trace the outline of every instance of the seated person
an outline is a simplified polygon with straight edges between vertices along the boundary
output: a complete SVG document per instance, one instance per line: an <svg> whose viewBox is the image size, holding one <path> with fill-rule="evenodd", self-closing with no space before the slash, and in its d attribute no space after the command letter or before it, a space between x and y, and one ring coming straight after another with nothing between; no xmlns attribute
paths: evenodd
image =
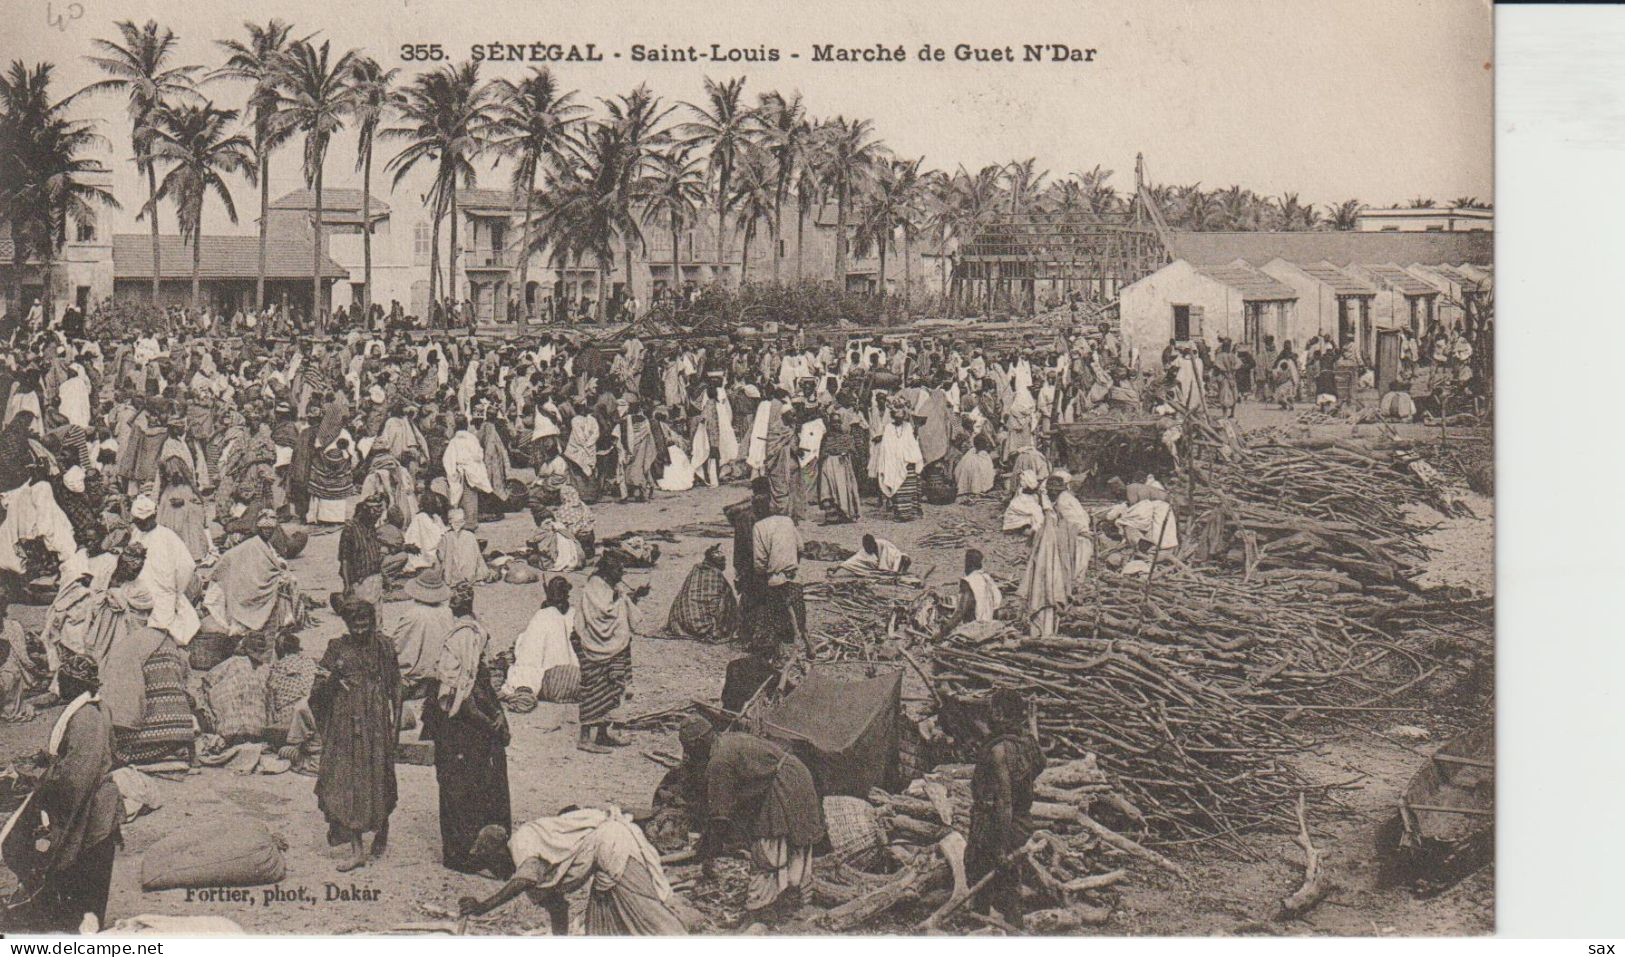
<svg viewBox="0 0 1625 957"><path fill-rule="evenodd" d="M573 623L569 601L572 585L560 575L549 579L544 586L545 601L515 642L513 653L514 658L498 696L511 710L523 712L533 709L537 701L567 703L576 701L579 695L580 665L571 642Z"/></svg>
<svg viewBox="0 0 1625 957"><path fill-rule="evenodd" d="M278 529L275 513L267 509L262 511L255 524L255 534L228 549L214 565L204 592L203 607L206 614L200 633L234 635L277 629L286 622L297 601L298 584L286 561L271 544Z"/></svg>
<svg viewBox="0 0 1625 957"><path fill-rule="evenodd" d="M732 586L725 577L726 561L720 545L712 545L706 551L702 559L689 573L672 605L668 616L667 631L674 635L714 642L728 641L735 635L739 625L738 602Z"/></svg>
<svg viewBox="0 0 1625 957"><path fill-rule="evenodd" d="M251 633L243 636L236 651L205 674L202 679L206 707L214 732L224 738L228 744L263 739L266 730L268 661L272 650L266 635L258 633Z"/></svg>
<svg viewBox="0 0 1625 957"><path fill-rule="evenodd" d="M495 577L482 554L479 541L468 527L468 521L462 508L451 508L448 513L448 529L439 542L436 550L438 562L448 586L453 588L464 583L478 584L490 581Z"/></svg>

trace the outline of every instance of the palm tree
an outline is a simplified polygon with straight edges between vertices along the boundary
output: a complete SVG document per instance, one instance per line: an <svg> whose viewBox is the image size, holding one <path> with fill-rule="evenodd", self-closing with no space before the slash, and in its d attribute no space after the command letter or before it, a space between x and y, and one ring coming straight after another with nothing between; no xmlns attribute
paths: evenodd
<svg viewBox="0 0 1625 957"><path fill-rule="evenodd" d="M772 221L773 283L778 284L780 280L780 261L779 248L782 230L783 204L791 182L804 165L811 133L801 95L796 93L787 98L776 90L762 95L755 115L759 145L771 155L775 182L775 211ZM802 223L798 221L798 264L799 260Z"/></svg>
<svg viewBox="0 0 1625 957"><path fill-rule="evenodd" d="M912 235L914 209L919 201L921 160L895 160L877 165L875 176L862 209L855 235L854 251L861 257L875 251L878 257L878 291L884 316L884 302L887 292L887 271L888 253L898 233L902 231L907 241ZM908 280L905 272L905 295Z"/></svg>
<svg viewBox="0 0 1625 957"><path fill-rule="evenodd" d="M251 23L244 24L248 34L247 42L236 40L216 41L228 54L226 63L210 75L210 79L223 78L244 80L254 84L248 102L253 130L253 142L260 189L260 216L258 230L258 262L256 276L256 310L264 310L268 247L270 170L270 155L287 141L291 133L277 88L282 55L287 47L292 26L274 18L262 27Z"/></svg>
<svg viewBox="0 0 1625 957"><path fill-rule="evenodd" d="M119 207L111 192L84 181L89 174L105 172L105 166L80 154L106 144L90 122L69 120L65 113L79 93L53 103L49 90L54 66L43 62L30 69L17 59L0 79L0 220L9 223L18 272L32 253L41 261L42 305L46 315L52 315L52 268L56 254L66 239L68 219L87 224L94 220L94 206ZM19 298L15 314L22 314L22 283L14 283Z"/></svg>
<svg viewBox="0 0 1625 957"><path fill-rule="evenodd" d="M1451 200L1450 206L1457 208L1466 208L1470 209L1481 208L1485 205L1475 196L1461 196Z"/></svg>
<svg viewBox="0 0 1625 957"><path fill-rule="evenodd" d="M875 171L886 155L886 147L874 137L872 122L864 119L848 119L839 116L825 124L827 131L821 156L820 179L835 196L837 204L837 236L834 271L837 289L844 289L846 282L848 231L848 219L853 202L872 179Z"/></svg>
<svg viewBox="0 0 1625 957"><path fill-rule="evenodd" d="M535 226L526 240L527 252L548 250L551 261L558 265L590 256L599 268L598 307L600 317L604 316L607 288L617 240L625 246L642 239L637 227L623 212L630 207L622 195L628 186L627 170L635 164L629 162L628 138L624 129L616 123L596 123L585 129L575 149L579 160L568 177L560 180L552 191L542 195Z"/></svg>
<svg viewBox="0 0 1625 957"><path fill-rule="evenodd" d="M538 176L544 173L553 179L568 161L569 125L585 112L585 107L575 103L576 91L561 91L558 81L548 68L540 66L517 83L506 79L496 80L492 150L515 161L512 177L513 192L523 195L523 225L529 227ZM521 256L519 285L523 296L528 288L529 255Z"/></svg>
<svg viewBox="0 0 1625 957"><path fill-rule="evenodd" d="M1408 204L1409 208L1414 209L1423 209L1434 208L1436 205L1435 199L1418 196L1410 200Z"/></svg>
<svg viewBox="0 0 1625 957"><path fill-rule="evenodd" d="M1358 199L1348 199L1339 204L1327 206L1327 221L1334 230L1351 230L1355 228L1359 212L1365 207Z"/></svg>
<svg viewBox="0 0 1625 957"><path fill-rule="evenodd" d="M343 129L345 113L350 109L351 95L348 84L356 54L348 50L333 60L328 40L317 49L308 39L294 42L279 58L281 68L278 83L290 129L304 133L303 172L305 183L314 190L312 273L312 321L325 330L325 310L321 301L321 264L324 238L323 171L327 149L334 134Z"/></svg>
<svg viewBox="0 0 1625 957"><path fill-rule="evenodd" d="M1098 216L1121 211L1123 200L1109 183L1114 172L1097 164L1089 170L1072 174L1078 181L1083 193L1087 209Z"/></svg>
<svg viewBox="0 0 1625 957"><path fill-rule="evenodd" d="M191 305L194 311L200 307L201 224L206 195L211 192L219 198L232 224L239 219L224 175L244 173L252 183L257 174L252 142L243 135L228 135L227 126L237 120L239 111L218 109L207 100L201 105L168 106L157 114L151 146L151 159L171 164L152 202L167 199L175 203L182 241L192 244Z"/></svg>
<svg viewBox="0 0 1625 957"><path fill-rule="evenodd" d="M804 278L805 219L815 206L821 206L827 194L820 172L827 140L827 127L809 120L806 131L798 143L794 184L797 218L796 279L799 284Z"/></svg>
<svg viewBox="0 0 1625 957"><path fill-rule="evenodd" d="M1013 161L1006 165L1005 174L1008 202L1008 210L1012 215L1026 211L1034 202L1043 189L1043 182L1049 172L1036 169L1036 158L1029 157L1027 160Z"/></svg>
<svg viewBox="0 0 1625 957"><path fill-rule="evenodd" d="M476 181L474 161L486 151L491 127L491 88L478 83L478 64L471 61L458 66L449 65L418 75L404 91L399 112L404 125L382 131L386 138L404 140L406 145L386 164L386 170L393 168L395 186L421 162L434 163L435 174L429 197L434 222L430 278L430 303L435 301L440 225L443 216L451 216L450 249L448 255L448 289L455 295L458 216L456 192L459 185L472 188Z"/></svg>
<svg viewBox="0 0 1625 957"><path fill-rule="evenodd" d="M627 293L635 298L635 285L632 264L632 244L644 245L639 219L634 208L648 191L659 152L671 142L671 132L662 125L676 107L665 107L645 84L641 84L629 94L602 101L606 111L608 124L616 129L618 136L618 158L620 166L611 196L616 233L621 237Z"/></svg>
<svg viewBox="0 0 1625 957"><path fill-rule="evenodd" d="M765 220L769 223L770 233L776 235L777 197L776 173L771 157L759 150L750 147L739 155L733 191L729 198L729 206L735 213L735 225L742 231L740 283L742 287L748 279L747 270L750 244L756 236L758 223Z"/></svg>
<svg viewBox="0 0 1625 957"><path fill-rule="evenodd" d="M644 222L650 225L663 221L670 231L671 244L671 288L674 295L681 287L679 235L682 228L697 221L702 207L706 202L705 184L706 176L703 157L697 156L692 148L679 146L657 155L643 200Z"/></svg>
<svg viewBox="0 0 1625 957"><path fill-rule="evenodd" d="M708 153L710 175L715 182L717 225L716 248L716 267L720 272L724 258L725 214L733 174L740 154L750 140L750 132L754 124L753 111L742 104L745 78L741 77L717 83L706 76L704 80L705 105L685 103L696 119L682 125L678 131L685 143L705 149Z"/></svg>
<svg viewBox="0 0 1625 957"><path fill-rule="evenodd" d="M157 191L157 179L149 151L154 115L167 99L189 96L194 91L194 75L201 66L169 66L177 41L175 33L151 20L139 27L127 20L115 23L123 43L98 38L91 42L103 55L86 57L110 77L87 86L86 91L115 91L127 94L133 153L138 170L145 173L148 181L148 200L142 211L153 209L150 223L153 266L151 289L153 301L158 301L161 275L161 256L158 219L153 201Z"/></svg>
<svg viewBox="0 0 1625 957"><path fill-rule="evenodd" d="M363 323L369 320L373 300L372 253L371 184L372 165L376 136L380 122L399 104L399 94L392 88L399 69L384 70L374 59L359 54L352 62L349 89L352 110L358 133L356 166L363 174L362 198L363 274Z"/></svg>

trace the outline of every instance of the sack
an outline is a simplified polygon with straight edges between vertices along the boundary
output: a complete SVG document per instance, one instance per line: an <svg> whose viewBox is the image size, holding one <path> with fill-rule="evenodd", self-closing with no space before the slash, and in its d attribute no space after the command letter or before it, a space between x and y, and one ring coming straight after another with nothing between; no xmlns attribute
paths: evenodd
<svg viewBox="0 0 1625 957"><path fill-rule="evenodd" d="M516 560L508 563L503 575L503 580L510 584L531 584L537 582L540 577L539 571L524 562Z"/></svg>
<svg viewBox="0 0 1625 957"><path fill-rule="evenodd" d="M176 888L255 886L279 882L285 877L286 869L281 842L259 822L247 817L238 816L209 825L189 825L162 838L145 852L142 863L142 889L147 892Z"/></svg>

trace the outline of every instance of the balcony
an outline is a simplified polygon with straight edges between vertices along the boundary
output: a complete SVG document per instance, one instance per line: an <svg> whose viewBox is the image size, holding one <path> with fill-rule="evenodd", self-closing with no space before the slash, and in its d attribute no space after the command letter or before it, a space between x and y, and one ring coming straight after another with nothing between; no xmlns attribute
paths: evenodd
<svg viewBox="0 0 1625 957"><path fill-rule="evenodd" d="M478 249L464 249L461 254L461 266L466 270L506 270L514 268L519 263L519 256L517 252L510 250Z"/></svg>

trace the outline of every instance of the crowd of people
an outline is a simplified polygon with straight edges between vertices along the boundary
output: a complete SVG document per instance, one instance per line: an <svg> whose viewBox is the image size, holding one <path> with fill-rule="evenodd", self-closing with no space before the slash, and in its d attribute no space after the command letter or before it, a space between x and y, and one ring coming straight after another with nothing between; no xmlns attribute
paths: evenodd
<svg viewBox="0 0 1625 957"><path fill-rule="evenodd" d="M574 808L516 828L508 795L509 716L548 701L578 705L580 751L600 755L627 743L616 727L632 676L635 609L648 591L628 585L624 571L656 562L659 548L635 538L599 539L594 509L744 480L750 496L723 511L734 532L732 558L716 545L688 573L665 621L669 635L741 646L721 696L728 710L787 679L786 663L819 651L806 625L801 560L807 525L919 520L927 508L979 495L1005 503L1002 530L1027 541L1028 563L1016 590L1033 635L1053 635L1105 532L1123 540L1140 563L1179 543L1173 502L1153 475L1098 476L1119 501L1093 514L1079 502L1075 477L1048 461L1050 429L1101 409L1164 414L1177 452L1177 411L1215 402L1226 412L1255 388L1256 361L1230 344L1171 346L1162 375L1143 374L1110 326L1088 326L998 347L915 333L874 339L799 335L763 345L712 341L600 343L562 332L516 341L408 335L383 319L328 337L178 333L95 337L48 322L14 326L0 366L0 602L45 604L44 630L31 643L0 609L0 720L66 703L41 757L49 852L24 866L45 927L72 930L87 912L102 921L117 829L99 816L113 767L198 761L247 742L264 746L266 758L315 775L317 804L346 871L386 852L397 791L394 760L403 732L434 742L444 867L506 879L497 895L463 901L464 913L480 913L526 892L558 921L564 891L601 872L587 916L588 932L671 933L670 888L641 830L616 808ZM776 744L695 721L682 729L686 766L668 795L699 816L702 859L721 853L729 836L750 838L752 913L788 906L811 879L811 849L825 836L821 807L808 770ZM290 564L324 528L338 531L336 590L326 604L345 627L318 658L304 654L298 636L315 614ZM510 651L499 655L478 611L478 586L496 580L538 583L536 611ZM945 630L1007 614L1007 598L971 548ZM907 574L912 560L895 543L868 533L843 568L856 573ZM484 554L475 533L483 523L527 516L534 527L522 554ZM1297 361L1288 342L1276 367Z"/></svg>

